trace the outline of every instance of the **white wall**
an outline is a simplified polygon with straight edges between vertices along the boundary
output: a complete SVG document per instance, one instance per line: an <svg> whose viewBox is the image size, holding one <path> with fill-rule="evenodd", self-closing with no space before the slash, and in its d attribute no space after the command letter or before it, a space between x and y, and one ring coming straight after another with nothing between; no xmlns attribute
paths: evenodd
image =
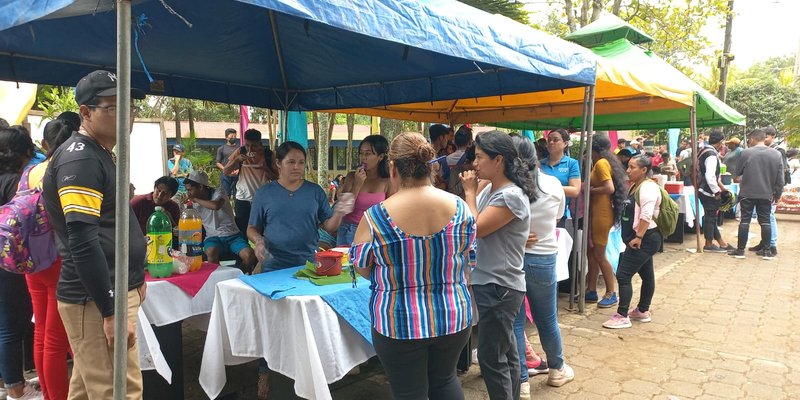
<svg viewBox="0 0 800 400"><path fill-rule="evenodd" d="M152 191L154 181L160 177L167 174L166 165L166 141L161 121L136 121L130 138L131 154L130 181L136 188L135 194L144 194ZM41 142L44 127L49 120L37 115L28 115L32 139L37 142Z"/></svg>

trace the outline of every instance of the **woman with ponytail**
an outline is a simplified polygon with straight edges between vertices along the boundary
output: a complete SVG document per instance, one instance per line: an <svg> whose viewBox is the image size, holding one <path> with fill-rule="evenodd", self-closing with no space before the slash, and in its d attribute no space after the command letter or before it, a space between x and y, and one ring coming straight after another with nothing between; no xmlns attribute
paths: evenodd
<svg viewBox="0 0 800 400"><path fill-rule="evenodd" d="M61 269L61 258L59 257L52 266L38 273L25 275L32 302L35 324L33 353L35 366L44 398L55 400L66 399L68 394L69 378L66 358L70 347L63 323L57 309L56 289ZM47 159L30 170L27 183L30 188L41 187L41 182L50 159L58 147L68 139L76 128L69 122L59 119L47 123L44 128L42 146L46 152Z"/></svg>
<svg viewBox="0 0 800 400"><path fill-rule="evenodd" d="M530 228L530 202L535 201L537 197L535 180L528 167L520 157L510 135L500 131L493 131L480 134L476 140L474 171L466 171L461 174L467 203L477 218L477 265L469 277L479 315L479 328L478 359L491 400L506 399L518 399L520 395L520 356L517 349L513 326L523 301L526 289L525 274L523 270L524 250ZM478 178L489 183L478 193Z"/></svg>
<svg viewBox="0 0 800 400"><path fill-rule="evenodd" d="M610 150L611 145L608 137L604 135L597 135L593 138L592 149L592 157L593 165L590 177L590 206L589 210L590 226L590 235L588 257L588 266L587 289L585 296L587 302L597 301L600 308L609 308L618 302L615 286L614 271L606 255L606 248L611 227L620 220L627 190L625 170L619 160ZM600 270L602 271L606 290L604 295L598 302L597 285Z"/></svg>
<svg viewBox="0 0 800 400"><path fill-rule="evenodd" d="M472 324L472 301L467 285L469 254L475 241L475 220L466 203L456 196L435 188L432 184L432 162L436 154L433 147L419 133L405 133L393 139L388 152L389 178L393 187L400 188L395 194L366 210L357 227L350 257L357 272L371 281L372 293L370 303L373 346L387 374L394 399L465 399L455 372L459 356L469 337Z"/></svg>

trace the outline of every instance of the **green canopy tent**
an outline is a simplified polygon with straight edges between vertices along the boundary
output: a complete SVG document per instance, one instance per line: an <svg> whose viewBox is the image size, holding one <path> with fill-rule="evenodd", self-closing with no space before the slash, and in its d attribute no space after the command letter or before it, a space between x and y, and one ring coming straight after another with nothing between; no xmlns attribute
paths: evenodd
<svg viewBox="0 0 800 400"><path fill-rule="evenodd" d="M608 15L566 36L565 39L570 40L589 48L599 57L646 71L673 86L680 87L693 92L693 105L687 107L669 108L635 112L602 112L600 106L594 114L593 127L598 130L636 130L682 128L691 128L692 148L697 149L697 127L711 127L729 125L745 125L745 117L741 114L721 101L677 69L650 51L636 45L653 42L653 38L615 16ZM491 124L496 126L522 130L541 130L563 128L578 129L587 125L580 114L574 116L534 119L511 122L498 122ZM700 223L695 223L697 252L702 252L700 241ZM586 268L586 260L581 260L578 276L585 276ZM697 175L697 151L692 151L694 175ZM699 198L695 186L695 209L699 210ZM589 198L584 203L584 213L588 215ZM585 281L580 278L579 289L585 288Z"/></svg>
<svg viewBox="0 0 800 400"><path fill-rule="evenodd" d="M665 80L693 91L695 100L696 120L698 127L710 127L728 125L745 125L745 116L728 106L681 72L650 51L641 48L623 37L611 42L596 46L591 49L598 56L619 63L637 66L637 68L655 71ZM681 128L691 128L689 108L672 108L652 111L614 113L606 114L599 112L594 116L594 125L596 130L635 130ZM551 119L538 119L510 122L498 122L494 124L505 128L539 130L566 127L580 127L582 123L581 115Z"/></svg>

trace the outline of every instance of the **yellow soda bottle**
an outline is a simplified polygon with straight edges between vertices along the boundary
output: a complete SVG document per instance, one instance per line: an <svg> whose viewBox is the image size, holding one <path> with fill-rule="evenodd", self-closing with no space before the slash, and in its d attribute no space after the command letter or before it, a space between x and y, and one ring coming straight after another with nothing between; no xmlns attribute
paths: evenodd
<svg viewBox="0 0 800 400"><path fill-rule="evenodd" d="M202 233L202 222L199 213L193 209L193 204L188 202L186 208L182 213L178 225L179 234L178 234L181 251L191 259L189 272L194 272L200 269L202 265L203 242Z"/></svg>

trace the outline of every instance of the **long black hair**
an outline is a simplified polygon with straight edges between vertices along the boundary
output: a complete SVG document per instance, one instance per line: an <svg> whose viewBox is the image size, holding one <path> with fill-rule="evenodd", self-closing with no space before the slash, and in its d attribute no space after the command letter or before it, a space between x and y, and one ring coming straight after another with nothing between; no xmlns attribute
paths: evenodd
<svg viewBox="0 0 800 400"><path fill-rule="evenodd" d="M531 203L537 199L536 189L537 185L535 175L532 174L527 163L521 158L514 141L507 133L496 130L480 134L475 140L476 146L486 153L490 158L494 159L499 155L503 155L504 167L504 175L519 187L528 197Z"/></svg>
<svg viewBox="0 0 800 400"><path fill-rule="evenodd" d="M610 151L611 143L607 135L595 135L592 142L592 151L602 159L607 160L611 167L612 182L614 186L614 192L611 197L612 199L612 206L614 218L614 222L619 221L623 210L623 204L626 199L627 193L627 187L625 179L626 172L618 158Z"/></svg>
<svg viewBox="0 0 800 400"><path fill-rule="evenodd" d="M359 145L359 151L364 144L368 144L372 147L372 151L377 155L384 155L383 159L378 163L378 173L381 178L389 178L388 159L389 142L384 136L378 135L369 135L364 138Z"/></svg>
<svg viewBox="0 0 800 400"><path fill-rule="evenodd" d="M544 192L539 184L538 177L538 161L536 147L534 143L530 139L522 137L515 136L511 138L517 150L520 158L529 170L535 186L539 191ZM534 199L529 201L532 203L536 200Z"/></svg>
<svg viewBox="0 0 800 400"><path fill-rule="evenodd" d="M49 159L54 154L58 147L66 141L72 135L73 129L72 125L66 121L57 119L49 122L45 125L43 132L43 140L47 145L47 152L46 157Z"/></svg>
<svg viewBox="0 0 800 400"><path fill-rule="evenodd" d="M35 149L31 136L25 128L18 125L0 129L0 173L21 173L25 166L24 164L33 157Z"/></svg>

